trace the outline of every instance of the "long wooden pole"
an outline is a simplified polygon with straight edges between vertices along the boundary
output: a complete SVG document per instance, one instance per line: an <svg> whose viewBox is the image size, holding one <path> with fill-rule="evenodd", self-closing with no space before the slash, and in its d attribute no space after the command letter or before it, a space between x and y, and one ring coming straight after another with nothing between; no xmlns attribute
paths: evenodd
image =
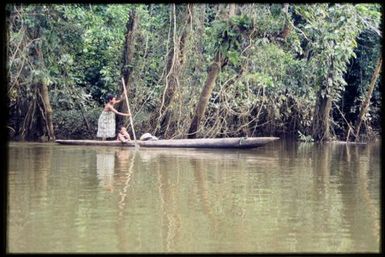
<svg viewBox="0 0 385 257"><path fill-rule="evenodd" d="M128 99L127 92L124 79L122 76L122 81L124 93L125 97L128 110L129 114L130 114L129 118L131 126L131 127L133 134L135 145L136 149L137 148L140 146L137 144L135 132L133 124L132 115L131 113L129 104Z"/></svg>

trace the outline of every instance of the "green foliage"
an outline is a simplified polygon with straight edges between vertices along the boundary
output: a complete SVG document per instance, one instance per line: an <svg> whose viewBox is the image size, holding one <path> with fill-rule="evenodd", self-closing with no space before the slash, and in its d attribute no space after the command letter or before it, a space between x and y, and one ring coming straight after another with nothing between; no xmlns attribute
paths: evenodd
<svg viewBox="0 0 385 257"><path fill-rule="evenodd" d="M117 88L116 81L119 81L123 45L124 41L125 25L128 19L128 13L130 9L131 5L115 5L103 6L99 5L95 6L89 5L73 10L69 10L70 15L76 20L81 21L80 26L85 29L81 33L82 45L82 51L77 55L78 63L84 64L80 68L85 77L85 85L95 99L101 101L108 92L116 92Z"/></svg>
<svg viewBox="0 0 385 257"><path fill-rule="evenodd" d="M295 8L296 12L302 16L307 21L302 27L304 32L310 40L309 42L313 55L309 63L309 71L315 75L314 78L318 85L322 85L325 81L331 71L333 75L333 87L326 90L330 97L337 100L340 98L340 93L343 89L346 83L343 77L346 71L350 58L355 57L354 49L357 45L356 38L361 29L357 21L357 13L354 6L349 4L337 4L333 5L324 4L320 5L303 5Z"/></svg>
<svg viewBox="0 0 385 257"><path fill-rule="evenodd" d="M254 8L250 8L250 10L247 10L246 13L249 13L250 17L252 17L254 21L254 26L259 32L261 36L277 34L281 31L285 23L285 18L282 12L282 4L274 4L270 5L264 4L255 4Z"/></svg>
<svg viewBox="0 0 385 257"><path fill-rule="evenodd" d="M357 114L357 108L366 90L381 47L380 38L381 4L320 4L290 4L288 14L283 9L283 4L238 4L236 15L227 20L221 18L228 5L209 4L193 5L190 37L185 40L185 68L179 76L177 92L170 109L174 110L172 119L182 121L174 135L183 137L204 84L207 78L207 68L213 61L215 55L219 52L227 64L222 67L210 100L202 130L203 136L263 135L277 133L298 133L300 138L309 141L308 136L317 94L327 95L340 105L344 104L343 113ZM166 81L167 55L173 43L173 9L171 4L46 4L6 5L8 33L8 96L10 100L10 127L15 128L26 116L29 100L36 96L33 82L44 81L49 87L55 126L60 137L93 138L97 124L97 120L105 95L109 93L120 94L119 89L125 33L130 10L135 9L139 19L136 37L132 78L135 97L129 96L132 112L138 114L135 118L138 131L148 132L150 120L161 101ZM176 9L176 31L178 40L186 24L186 4L177 4ZM379 123L381 100L378 86L374 94L371 112L372 122ZM291 32L284 42L278 37L289 20ZM42 59L34 58L35 45L42 49ZM81 109L92 127L91 132L85 127L85 121ZM331 73L332 79L330 86L327 79ZM340 124L345 122L340 119L334 119ZM354 103L348 106L347 101Z"/></svg>
<svg viewBox="0 0 385 257"><path fill-rule="evenodd" d="M64 111L60 109L57 109L53 116L54 127L57 138L66 139L82 139L87 138L92 139L96 139L97 127L97 121L100 114L100 108L96 108L87 110L83 115L78 108L77 108ZM89 123L90 129L88 129L84 117L84 115Z"/></svg>
<svg viewBox="0 0 385 257"><path fill-rule="evenodd" d="M374 71L376 63L374 61L380 57L381 53L381 38L376 32L368 28L363 31L359 36L357 41L359 46L355 49L355 51L357 58L352 60L344 77L347 83L339 104L341 106L346 119L353 125L359 115L361 103L366 96L368 87ZM379 78L371 99L371 105L369 111L371 118L371 124L376 131L381 129L380 123L381 117L381 95L380 88L381 80ZM342 124L342 128L337 131L345 136L347 129L343 119L339 113L334 113L335 120Z"/></svg>
<svg viewBox="0 0 385 257"><path fill-rule="evenodd" d="M212 26L208 32L209 32L211 38L214 38L214 49L222 53L225 57L229 58L232 63L236 64L238 61L238 57L237 53L240 48L244 34L248 32L253 29L253 25L252 21L249 16L243 15L234 16L227 20L216 20L212 22Z"/></svg>
<svg viewBox="0 0 385 257"><path fill-rule="evenodd" d="M364 27L368 29L369 28L378 31L379 24L381 23L381 8L382 8L381 4L358 4L355 6L359 16L360 20L360 21Z"/></svg>

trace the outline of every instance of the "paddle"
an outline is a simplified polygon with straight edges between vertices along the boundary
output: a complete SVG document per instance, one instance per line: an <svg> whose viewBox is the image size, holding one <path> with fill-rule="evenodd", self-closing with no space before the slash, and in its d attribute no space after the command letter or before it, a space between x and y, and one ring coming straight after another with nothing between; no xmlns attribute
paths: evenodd
<svg viewBox="0 0 385 257"><path fill-rule="evenodd" d="M126 87L125 84L124 79L122 76L122 81L124 93L125 97L128 110L129 114L130 114L129 118L133 134L135 144L135 148L138 149L139 147L138 143L137 145L136 137L134 129L132 117L129 104L128 100Z"/></svg>

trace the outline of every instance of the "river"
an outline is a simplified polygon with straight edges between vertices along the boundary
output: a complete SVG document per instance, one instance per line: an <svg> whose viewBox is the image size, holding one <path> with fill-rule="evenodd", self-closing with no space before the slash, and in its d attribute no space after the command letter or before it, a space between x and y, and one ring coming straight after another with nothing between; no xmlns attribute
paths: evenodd
<svg viewBox="0 0 385 257"><path fill-rule="evenodd" d="M281 140L252 150L152 149L140 148L139 150L116 147L67 146L54 144L9 142L8 146L7 253L71 253L80 252L103 253L163 253L172 252L195 253L219 253L223 252L240 253L335 253L380 252L380 183L381 147L380 142L363 145L297 143L289 140Z"/></svg>

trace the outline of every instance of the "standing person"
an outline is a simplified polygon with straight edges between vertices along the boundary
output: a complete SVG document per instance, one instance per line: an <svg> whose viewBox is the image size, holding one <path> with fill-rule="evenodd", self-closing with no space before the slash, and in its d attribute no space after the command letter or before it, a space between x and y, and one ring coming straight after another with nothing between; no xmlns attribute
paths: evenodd
<svg viewBox="0 0 385 257"><path fill-rule="evenodd" d="M109 95L107 97L107 101L101 114L98 120L98 126L97 137L101 137L103 141L107 138L111 138L115 137L115 114L116 114L124 116L129 116L132 114L118 112L114 107L114 105L120 102L122 100L116 100L115 96Z"/></svg>

